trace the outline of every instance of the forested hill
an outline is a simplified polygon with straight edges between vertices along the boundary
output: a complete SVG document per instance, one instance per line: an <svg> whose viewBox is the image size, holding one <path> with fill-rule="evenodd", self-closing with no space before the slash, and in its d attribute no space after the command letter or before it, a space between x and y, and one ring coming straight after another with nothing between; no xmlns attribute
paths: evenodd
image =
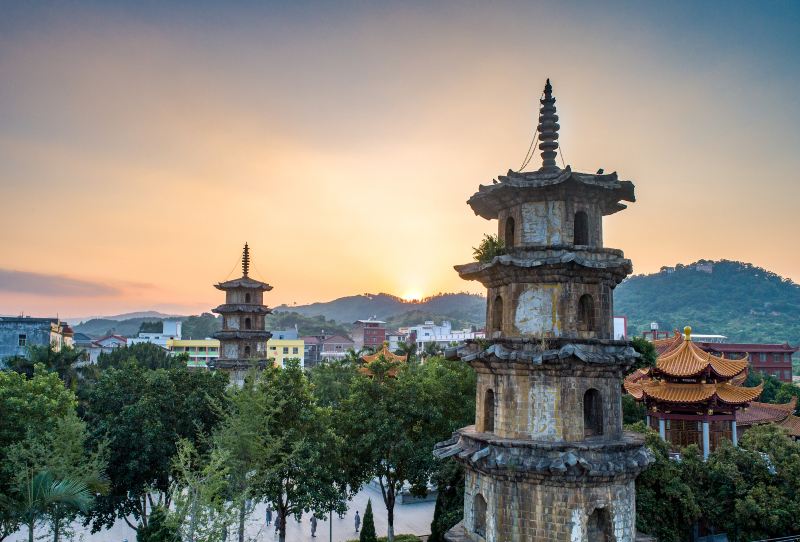
<svg viewBox="0 0 800 542"><path fill-rule="evenodd" d="M729 342L765 342L799 344L800 340L800 285L771 272L747 263L724 260L720 261L702 260L693 264L676 266L671 273L666 267L656 274L632 276L617 287L615 294L615 314L628 316L629 332L639 334L653 322L658 322L662 330L680 329L689 324L696 333L726 335ZM697 268L702 269L712 267L710 274Z"/></svg>
<svg viewBox="0 0 800 542"><path fill-rule="evenodd" d="M374 316L395 325L406 325L420 323L425 320L436 320L438 324L443 319L450 320L455 328L473 325L482 326L485 319L486 302L483 296L464 293L455 293L441 294L417 301L407 301L387 293L378 293L344 297L328 302L289 307L285 306L277 307L278 311L291 311L307 316L321 315L331 320L349 324L357 320Z"/></svg>

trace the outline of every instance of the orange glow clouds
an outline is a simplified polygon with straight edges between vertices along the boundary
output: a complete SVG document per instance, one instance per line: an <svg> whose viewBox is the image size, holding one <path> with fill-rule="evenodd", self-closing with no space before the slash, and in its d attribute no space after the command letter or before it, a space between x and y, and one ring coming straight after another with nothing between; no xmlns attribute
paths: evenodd
<svg viewBox="0 0 800 542"><path fill-rule="evenodd" d="M457 3L436 6L239 7L152 11L90 7L8 12L0 38L0 313L75 316L151 308L184 313L206 311L220 301L212 284L225 278L248 240L258 275L275 286L268 303L302 303L358 293L384 291L404 296L481 288L459 280L451 266L471 260L471 247L497 226L474 216L464 201L482 184L520 164L536 122L537 100L546 77L554 81L565 160L577 170L613 169L636 183L638 203L605 221L606 246L623 248L639 273L705 257L745 260L800 281L800 256L793 249L800 226L796 209L800 108L797 99L798 53L784 43L797 14L699 13L658 13L523 4L486 6ZM18 286L22 272L73 288L68 295L38 295ZM81 289L95 284L94 295Z"/></svg>

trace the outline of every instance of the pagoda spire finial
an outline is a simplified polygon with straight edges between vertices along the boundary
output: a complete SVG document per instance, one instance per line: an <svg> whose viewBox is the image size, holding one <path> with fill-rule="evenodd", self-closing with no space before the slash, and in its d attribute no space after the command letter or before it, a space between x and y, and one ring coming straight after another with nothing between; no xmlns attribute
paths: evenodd
<svg viewBox="0 0 800 542"><path fill-rule="evenodd" d="M243 277L248 277L249 268L250 264L250 260L249 247L247 243L245 243L243 251L242 264Z"/></svg>
<svg viewBox="0 0 800 542"><path fill-rule="evenodd" d="M539 123L537 129L539 136L539 148L541 152L542 161L542 165L539 171L557 171L561 169L556 164L556 160L558 145L558 131L560 127L558 123L558 115L556 114L555 99L552 94L552 86L548 77L544 90L544 98L540 99L541 108L540 106Z"/></svg>

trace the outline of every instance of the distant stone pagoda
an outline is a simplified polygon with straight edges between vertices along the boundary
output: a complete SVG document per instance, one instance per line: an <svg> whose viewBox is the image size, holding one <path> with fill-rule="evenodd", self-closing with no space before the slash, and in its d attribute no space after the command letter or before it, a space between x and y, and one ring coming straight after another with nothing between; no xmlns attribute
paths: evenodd
<svg viewBox="0 0 800 542"><path fill-rule="evenodd" d="M652 428L677 451L693 443L701 449L705 458L725 440L738 444L737 414L744 409L760 395L763 387L741 387L746 377L749 362L748 358L736 360L714 355L703 350L691 340L691 328L686 326L683 337L677 336L671 342L658 345L663 351L658 357L655 367L636 371L627 377L624 384L626 391L647 407L647 423Z"/></svg>
<svg viewBox="0 0 800 542"><path fill-rule="evenodd" d="M249 278L250 256L248 246L245 242L242 260L242 277L216 284L216 288L225 292L226 302L211 311L222 316L222 329L213 336L220 341L219 358L215 361L214 368L229 372L233 382L242 382L245 374L252 367L263 368L267 362L267 342L272 334L266 330L265 316L272 312L263 302L263 293L272 289L271 285Z"/></svg>
<svg viewBox="0 0 800 542"><path fill-rule="evenodd" d="M472 341L447 353L471 364L477 372L476 423L457 431L449 441L439 443L433 452L440 458L453 457L464 465L466 472L464 519L446 535L447 540L500 542L517 541L632 541L635 537L635 478L652 460L640 436L623 432L621 407L622 377L638 355L627 342L613 340L613 290L633 269L621 251L603 247L602 217L626 208L620 201L635 201L633 183L618 180L616 173L579 173L556 166L559 124L549 79L544 90L537 131L543 164L536 172L509 172L488 186L482 186L467 202L479 217L499 220L498 231L505 244L505 252L489 261L456 266L461 278L480 281L487 289L487 341Z"/></svg>

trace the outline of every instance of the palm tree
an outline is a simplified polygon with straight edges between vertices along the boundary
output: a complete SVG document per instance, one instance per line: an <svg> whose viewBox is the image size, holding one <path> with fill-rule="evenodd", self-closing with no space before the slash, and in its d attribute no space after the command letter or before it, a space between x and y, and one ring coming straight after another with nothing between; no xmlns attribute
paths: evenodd
<svg viewBox="0 0 800 542"><path fill-rule="evenodd" d="M416 342L399 342L397 350L395 353L399 355L403 355L407 356L407 362L412 363L416 356L417 350L417 346Z"/></svg>
<svg viewBox="0 0 800 542"><path fill-rule="evenodd" d="M82 511L87 511L92 505L94 499L87 485L84 481L70 479L56 480L49 471L40 471L35 475L29 476L24 489L23 499L20 503L20 516L28 528L28 542L34 542L34 532L35 524L45 515L52 512L59 507L76 509ZM54 542L58 542L58 529L55 529L55 535Z"/></svg>

